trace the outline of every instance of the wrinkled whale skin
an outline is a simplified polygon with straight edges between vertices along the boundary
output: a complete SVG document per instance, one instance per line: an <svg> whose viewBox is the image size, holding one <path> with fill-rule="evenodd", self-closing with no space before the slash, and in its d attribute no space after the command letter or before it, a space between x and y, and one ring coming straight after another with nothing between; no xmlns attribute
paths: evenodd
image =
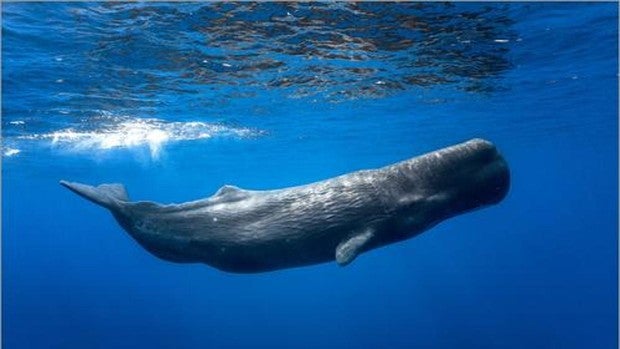
<svg viewBox="0 0 620 349"><path fill-rule="evenodd" d="M478 138L378 169L358 171L311 184L276 190L258 191L246 190L226 185L209 198L185 203L164 205L153 202L130 202L123 186L119 184L104 184L97 187L66 181L60 183L78 194L109 209L119 223L137 242L154 255L167 261L187 263L200 262L228 272L253 273L308 265L336 260L341 265L349 264L359 253L410 238L453 216L500 202L507 195L510 179L507 163L492 143L479 139Z"/></svg>

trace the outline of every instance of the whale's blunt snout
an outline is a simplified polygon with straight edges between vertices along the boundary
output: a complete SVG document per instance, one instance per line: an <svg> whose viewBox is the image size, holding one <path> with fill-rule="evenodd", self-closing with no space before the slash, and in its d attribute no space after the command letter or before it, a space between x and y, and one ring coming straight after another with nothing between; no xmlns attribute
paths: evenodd
<svg viewBox="0 0 620 349"><path fill-rule="evenodd" d="M496 200L494 203L500 202L502 200L506 197L509 191L510 187L510 171L508 165L506 161L501 154L498 153L498 157L495 164L495 178L493 187L496 193Z"/></svg>
<svg viewBox="0 0 620 349"><path fill-rule="evenodd" d="M433 200L439 199L442 203L437 207L445 211L444 216L451 216L471 210L498 203L507 196L510 185L510 175L507 162L491 142L481 139L472 139L472 140L433 152L403 163L399 165L401 172L406 174L410 179L411 189L420 193L424 196Z"/></svg>
<svg viewBox="0 0 620 349"><path fill-rule="evenodd" d="M474 139L467 142L448 148L445 156L447 161L445 171L450 171L454 174L452 190L456 197L455 208L460 211L465 211L498 203L506 197L510 187L510 172L507 162L491 142L480 139Z"/></svg>
<svg viewBox="0 0 620 349"><path fill-rule="evenodd" d="M464 144L469 145L473 148L475 153L479 153L473 155L474 159L478 158L480 161L473 161L473 166L479 165L479 168L473 170L473 176L474 188L478 184L478 188L482 193L487 195L488 203L493 204L498 203L506 197L510 187L510 172L507 162L492 143L481 139L475 139Z"/></svg>

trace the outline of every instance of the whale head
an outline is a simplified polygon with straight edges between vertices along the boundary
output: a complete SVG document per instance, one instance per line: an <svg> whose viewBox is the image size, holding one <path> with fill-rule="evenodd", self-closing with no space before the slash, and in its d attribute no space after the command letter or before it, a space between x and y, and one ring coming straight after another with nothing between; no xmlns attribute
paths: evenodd
<svg viewBox="0 0 620 349"><path fill-rule="evenodd" d="M388 168L392 173L398 172L398 190L391 190L390 195L394 198L402 219L398 223L403 229L414 228L418 230L424 226L432 226L448 218L470 211L498 203L507 196L510 185L510 173L507 163L492 143L481 139L472 140L436 151L393 165Z"/></svg>
<svg viewBox="0 0 620 349"><path fill-rule="evenodd" d="M475 209L499 203L506 197L510 187L510 172L506 161L493 144L485 140L479 139L474 139L469 141L443 150L438 153L439 159L435 166L436 173L443 177L443 188L440 193L450 202L448 214L455 215Z"/></svg>

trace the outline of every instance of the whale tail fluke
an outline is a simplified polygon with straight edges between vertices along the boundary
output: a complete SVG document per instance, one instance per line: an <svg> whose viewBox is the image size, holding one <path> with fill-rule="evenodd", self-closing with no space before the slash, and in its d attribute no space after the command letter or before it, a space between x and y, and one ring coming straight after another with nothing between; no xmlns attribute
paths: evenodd
<svg viewBox="0 0 620 349"><path fill-rule="evenodd" d="M125 187L121 184L103 184L96 187L75 182L70 182L62 180L59 183L77 194L97 204L109 209L113 209L119 206L119 203L128 201L129 199Z"/></svg>

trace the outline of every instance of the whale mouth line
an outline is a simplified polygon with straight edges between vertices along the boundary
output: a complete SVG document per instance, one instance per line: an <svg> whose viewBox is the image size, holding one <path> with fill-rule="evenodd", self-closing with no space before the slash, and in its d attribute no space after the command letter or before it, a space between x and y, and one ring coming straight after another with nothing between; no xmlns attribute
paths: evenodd
<svg viewBox="0 0 620 349"><path fill-rule="evenodd" d="M121 149L147 148L152 159L158 159L164 146L172 143L205 140L215 138L225 138L246 139L262 136L265 132L260 130L244 127L231 126L219 123L212 123L200 121L177 121L171 122L155 118L141 118L125 116L105 117L103 121L89 127L78 125L44 133L34 133L16 136L10 146L3 149L3 156L14 156L21 152L19 145L14 143L34 142L65 151L88 154L93 152L97 152Z"/></svg>

